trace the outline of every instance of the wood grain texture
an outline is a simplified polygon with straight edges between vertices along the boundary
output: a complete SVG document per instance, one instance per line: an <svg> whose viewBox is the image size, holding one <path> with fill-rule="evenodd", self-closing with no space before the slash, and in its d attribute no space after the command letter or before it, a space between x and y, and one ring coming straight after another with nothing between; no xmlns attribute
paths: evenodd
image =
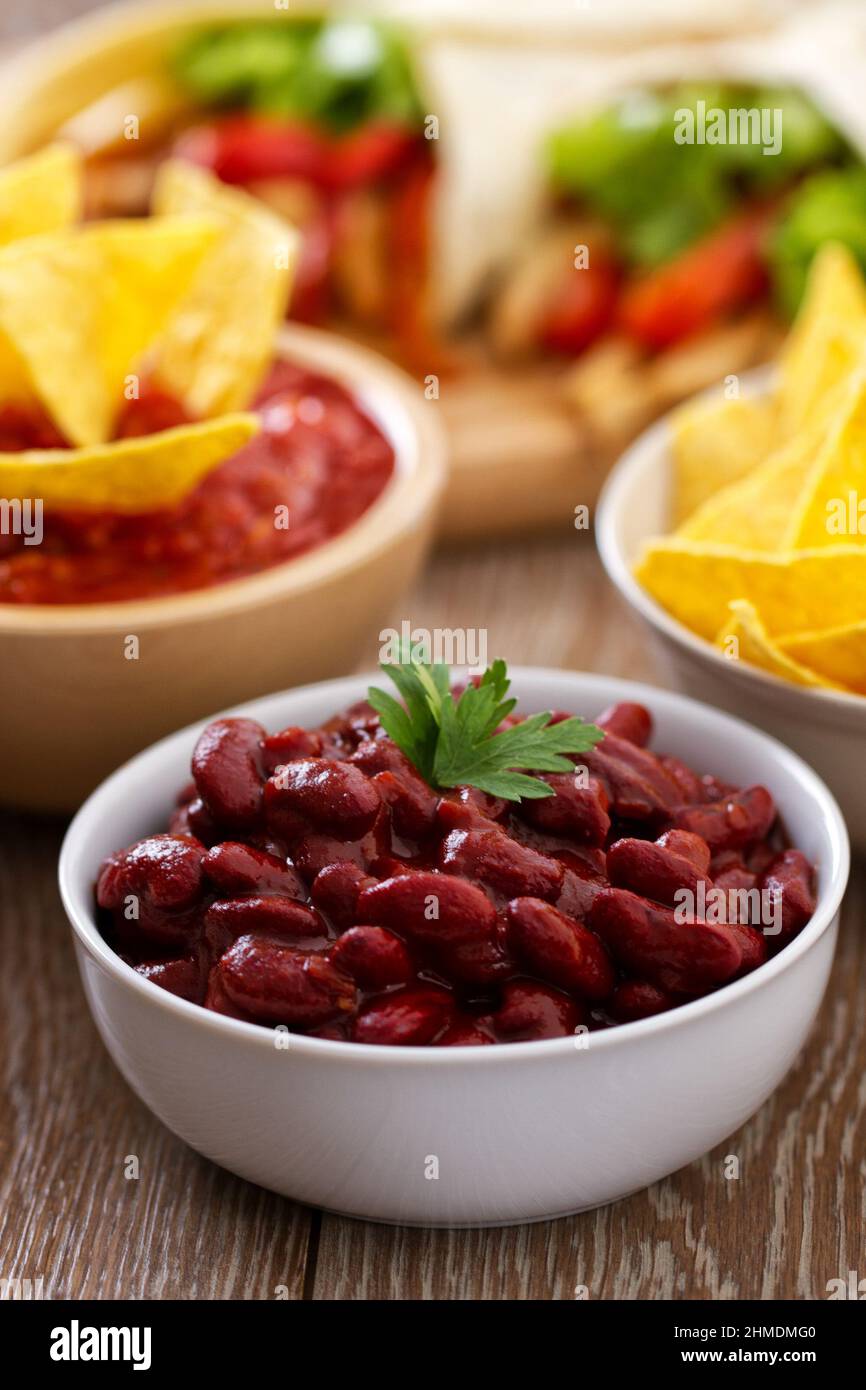
<svg viewBox="0 0 866 1390"><path fill-rule="evenodd" d="M231 1299L361 1299L571 1299L583 1288L589 1298L821 1298L829 1279L866 1271L866 1014L866 932L861 924L866 873L858 866L845 911L841 944L828 994L808 1046L781 1088L749 1123L705 1158L642 1193L602 1210L551 1223L503 1229L446 1232L391 1228L316 1214L242 1182L200 1159L160 1125L135 1099L106 1057L86 1010L54 881L62 824L7 817L0 822L0 1014L4 1033L0 1106L0 1278L44 1278L45 1297ZM634 678L655 678L646 647L605 581L588 536L575 535L438 556L413 595L394 608L392 625L486 628L489 652L514 662L593 669ZM726 1156L739 1158L740 1178L725 1178ZM128 1154L139 1159L139 1179L123 1176ZM379 635L370 632L366 666L375 664Z"/></svg>

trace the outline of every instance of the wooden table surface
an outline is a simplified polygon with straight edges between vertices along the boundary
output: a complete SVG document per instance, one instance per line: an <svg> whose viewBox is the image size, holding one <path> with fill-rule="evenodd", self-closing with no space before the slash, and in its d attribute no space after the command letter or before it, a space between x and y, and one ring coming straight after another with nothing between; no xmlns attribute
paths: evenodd
<svg viewBox="0 0 866 1390"><path fill-rule="evenodd" d="M0 1005L3 1079L0 1121L0 1278L42 1278L45 1297L149 1299L415 1299L572 1299L581 1285L591 1298L823 1298L828 1279L866 1272L866 930L862 921L863 869L856 870L831 985L809 1043L785 1083L749 1123L700 1161L643 1192L596 1212L533 1226L451 1232L393 1228L319 1214L236 1179L189 1151L136 1100L107 1058L86 1009L55 884L55 865L64 825L10 817L0 820ZM639 633L623 615L607 585L587 536L499 545L474 556L441 554L389 621L428 627L486 627L490 652L516 662L601 670L617 675L655 678ZM740 1158L740 1180L726 1180L723 1160L732 1153ZM124 1178L125 1159L139 1158L139 1180ZM375 662L377 635L371 632L366 667Z"/></svg>

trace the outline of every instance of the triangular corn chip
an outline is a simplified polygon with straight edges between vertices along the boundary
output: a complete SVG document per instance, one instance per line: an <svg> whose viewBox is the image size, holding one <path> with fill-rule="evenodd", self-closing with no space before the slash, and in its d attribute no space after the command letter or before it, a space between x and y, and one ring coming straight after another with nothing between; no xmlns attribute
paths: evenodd
<svg viewBox="0 0 866 1390"><path fill-rule="evenodd" d="M734 399L717 398L697 401L678 410L671 421L674 494L674 522L678 523L688 518L710 497L748 474L768 457L778 436L778 428L774 403L768 398L745 397Z"/></svg>
<svg viewBox="0 0 866 1390"><path fill-rule="evenodd" d="M241 189L228 187L199 167L177 160L164 163L159 170L152 207L157 214L198 213L219 219L225 231L201 267L194 286L162 336L154 359L155 377L196 415L206 416L248 405L272 358L275 332L285 316L299 240L294 229Z"/></svg>
<svg viewBox="0 0 866 1390"><path fill-rule="evenodd" d="M716 644L730 660L741 660L779 677L800 685L815 687L834 685L789 656L769 635L754 605L745 600L734 600L729 604L730 616L716 637Z"/></svg>
<svg viewBox="0 0 866 1390"><path fill-rule="evenodd" d="M728 614L728 604L733 596L745 598L757 607L771 636L825 626L830 613L843 625L866 619L866 546L850 545L775 555L707 542L667 540L647 544L635 568L635 575L651 595L678 620L707 640L714 641Z"/></svg>
<svg viewBox="0 0 866 1390"><path fill-rule="evenodd" d="M205 475L249 441L261 427L258 415L240 413L76 450L39 450L0 454L0 495L37 498L49 505L137 514L176 505Z"/></svg>
<svg viewBox="0 0 866 1390"><path fill-rule="evenodd" d="M107 442L124 399L124 384L188 290L199 266L220 234L217 225L199 216L99 223L17 242L0 250L0 333L6 344L6 355L22 361L34 395L45 405L59 429L72 445L87 446ZM18 398L21 384L14 376L9 386L0 378L0 399Z"/></svg>
<svg viewBox="0 0 866 1390"><path fill-rule="evenodd" d="M31 236L56 231L77 221L81 217L83 178L81 155L72 144L57 143L0 169L0 246Z"/></svg>
<svg viewBox="0 0 866 1390"><path fill-rule="evenodd" d="M850 501L853 496L856 516L858 498L866 499L866 370L860 368L847 383L846 397L804 477L800 498L789 519L785 542L792 550L834 545L866 538L850 527Z"/></svg>
<svg viewBox="0 0 866 1390"><path fill-rule="evenodd" d="M763 465L742 479L712 496L673 534L675 539L697 542L710 541L752 550L775 551L782 549L790 524L792 510L802 492L804 477L816 451L818 435L812 431L794 440L767 459Z"/></svg>
<svg viewBox="0 0 866 1390"><path fill-rule="evenodd" d="M860 622L805 632L793 633L779 638L779 646L787 656L812 668L828 680L861 695L866 695L866 620Z"/></svg>
<svg viewBox="0 0 866 1390"><path fill-rule="evenodd" d="M805 422L812 422L827 407L832 389L852 371L861 360L866 342L866 286L854 256L841 244L827 243L817 253L811 265L804 299L780 359L779 420L782 438L790 438Z"/></svg>

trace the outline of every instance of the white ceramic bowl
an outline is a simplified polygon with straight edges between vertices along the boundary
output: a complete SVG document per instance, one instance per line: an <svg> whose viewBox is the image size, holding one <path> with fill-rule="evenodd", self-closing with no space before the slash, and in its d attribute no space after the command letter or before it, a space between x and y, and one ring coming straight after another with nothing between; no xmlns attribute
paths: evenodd
<svg viewBox="0 0 866 1390"><path fill-rule="evenodd" d="M481 1048L387 1048L294 1036L281 1051L272 1030L217 1015L167 993L135 973L105 944L93 920L93 883L104 855L164 825L175 791L187 779L190 754L201 726L191 727L160 742L121 768L91 796L71 824L60 859L60 884L90 1008L107 1048L129 1084L164 1123L200 1153L249 1180L305 1202L364 1218L426 1225L497 1224L548 1218L604 1204L655 1181L704 1153L745 1121L779 1083L800 1050L827 984L849 864L848 840L838 806L815 774L785 747L741 722L672 693L596 675L518 668L513 683L523 709L565 708L591 716L615 699L644 701L657 719L654 745L737 783L765 782L776 798L792 839L819 868L818 910L801 934L770 963L713 995L660 1016L588 1036ZM240 707L268 727L317 723L364 694L369 679L354 677L285 692Z"/></svg>
<svg viewBox="0 0 866 1390"><path fill-rule="evenodd" d="M596 527L597 544L605 569L626 603L646 623L661 671L677 688L759 725L795 749L825 779L839 801L855 848L866 849L866 808L861 769L866 751L866 699L856 695L798 686L741 661L733 661L671 616L635 579L632 568L644 541L671 531L671 417L666 417L647 430L623 455L608 479L598 504ZM755 373L752 385L767 381L766 373Z"/></svg>

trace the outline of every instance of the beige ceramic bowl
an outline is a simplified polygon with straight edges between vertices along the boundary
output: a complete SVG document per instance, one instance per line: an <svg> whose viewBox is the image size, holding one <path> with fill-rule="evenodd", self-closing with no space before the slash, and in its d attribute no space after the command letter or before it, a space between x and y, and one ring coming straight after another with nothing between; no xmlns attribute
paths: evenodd
<svg viewBox="0 0 866 1390"><path fill-rule="evenodd" d="M277 351L336 379L352 391L390 440L397 456L394 476L371 508L345 533L306 554L251 577L172 597L74 606L0 605L0 670L3 674L3 706L0 721L0 803L51 812L71 810L119 763L160 736L216 708L343 672L355 663L391 605L416 574L428 549L445 474L446 448L437 413L407 376L374 353L311 329L291 325L280 331ZM139 659L125 658L129 636L139 638Z"/></svg>

